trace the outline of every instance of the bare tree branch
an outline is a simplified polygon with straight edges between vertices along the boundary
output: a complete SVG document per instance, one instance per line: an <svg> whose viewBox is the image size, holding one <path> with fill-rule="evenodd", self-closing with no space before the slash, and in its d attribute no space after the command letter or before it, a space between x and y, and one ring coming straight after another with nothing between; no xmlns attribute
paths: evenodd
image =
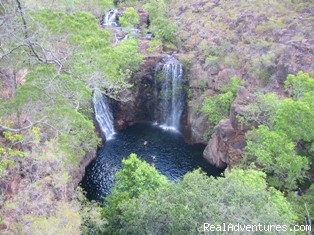
<svg viewBox="0 0 314 235"><path fill-rule="evenodd" d="M30 39L28 30L28 26L24 13L22 5L20 0L16 0L19 13L22 19L24 30L24 34L25 40L29 48L34 56L41 62L49 64L54 64L58 66L59 67L58 72L59 73L61 72L63 67L62 63L58 60L54 60L48 59L46 57L44 48L38 43L36 42L32 42ZM44 54L44 58L41 57L38 53L35 48L35 46L39 47L43 53Z"/></svg>
<svg viewBox="0 0 314 235"><path fill-rule="evenodd" d="M16 0L19 12L21 16L23 22L24 32L25 39L28 39L29 37L28 33L27 24L24 13L21 2L19 1L21 0Z"/></svg>
<svg viewBox="0 0 314 235"><path fill-rule="evenodd" d="M20 48L21 47L26 46L26 47L29 45L23 44L20 45L12 49L11 50L0 57L0 61L11 54L12 53L16 50Z"/></svg>
<svg viewBox="0 0 314 235"><path fill-rule="evenodd" d="M43 121L46 117L44 117L39 120L33 123L32 122L28 120L30 123L30 125L20 128L17 129L8 127L1 125L0 126L0 132L6 131L13 132L15 133L20 132L24 130L27 130L38 124Z"/></svg>

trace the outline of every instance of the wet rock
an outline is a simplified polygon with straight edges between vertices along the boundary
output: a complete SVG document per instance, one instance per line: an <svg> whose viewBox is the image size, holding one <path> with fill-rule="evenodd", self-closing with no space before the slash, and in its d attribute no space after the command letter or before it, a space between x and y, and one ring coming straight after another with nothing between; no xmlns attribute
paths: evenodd
<svg viewBox="0 0 314 235"><path fill-rule="evenodd" d="M206 131L208 130L208 126L210 126L210 123L208 122L208 118L206 115L198 113L190 105L187 109L187 110L183 119L183 120L187 120L184 123L183 130L186 141L187 142L191 144L198 143L207 144L207 142L205 139Z"/></svg>
<svg viewBox="0 0 314 235"><path fill-rule="evenodd" d="M69 187L74 189L75 188L78 186L82 179L85 173L85 169L91 162L96 156L96 150L94 150L86 153L86 154L82 159L80 162L78 167L73 168L70 174L72 180L71 181Z"/></svg>
<svg viewBox="0 0 314 235"><path fill-rule="evenodd" d="M155 78L154 80L156 66L162 58L162 54L158 54L158 55L146 57L142 63L141 62L140 68L136 74L135 74L130 82L135 85L132 88L122 92L120 100L114 103L114 112L115 128L118 132L126 128L126 127L135 123L142 122L153 122L160 111L158 109L156 110L155 83Z"/></svg>

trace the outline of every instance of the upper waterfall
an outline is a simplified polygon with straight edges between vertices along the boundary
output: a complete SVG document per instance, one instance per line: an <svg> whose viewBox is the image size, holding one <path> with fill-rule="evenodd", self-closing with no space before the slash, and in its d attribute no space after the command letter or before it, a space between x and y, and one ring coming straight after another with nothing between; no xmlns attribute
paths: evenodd
<svg viewBox="0 0 314 235"><path fill-rule="evenodd" d="M113 123L113 117L109 104L107 97L103 95L99 89L95 89L93 93L93 104L95 113L95 117L99 125L101 131L104 136L105 134L106 139L107 139L111 138L114 133L115 133Z"/></svg>
<svg viewBox="0 0 314 235"><path fill-rule="evenodd" d="M118 11L117 9L113 9L105 13L105 15L103 16L102 23L100 23L104 26L118 26L117 21L117 15Z"/></svg>
<svg viewBox="0 0 314 235"><path fill-rule="evenodd" d="M177 130L180 128L181 118L185 104L185 94L183 88L184 83L183 78L183 70L182 66L178 60L171 56L168 55L164 58L164 62L161 68L157 69L157 71L161 75L157 78L161 84L161 89L160 93L162 114L161 120L162 126L169 128L173 128Z"/></svg>

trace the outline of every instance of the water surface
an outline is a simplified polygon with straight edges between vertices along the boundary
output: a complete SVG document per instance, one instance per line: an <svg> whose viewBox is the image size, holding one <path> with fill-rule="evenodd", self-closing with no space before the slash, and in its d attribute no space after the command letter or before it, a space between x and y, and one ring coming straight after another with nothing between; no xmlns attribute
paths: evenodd
<svg viewBox="0 0 314 235"><path fill-rule="evenodd" d="M136 124L119 133L116 133L112 139L108 140L102 148L97 152L97 157L86 169L86 173L82 181L82 185L87 193L87 197L91 200L101 200L102 197L109 194L114 182L114 173L121 168L121 160L132 153L136 153L139 157L150 164L155 166L158 171L165 175L171 180L175 180L181 177L187 172L197 168L201 168L210 175L218 176L222 171L207 163L202 156L205 145L187 145L184 141L183 136L177 132L169 130L165 130L157 126L149 124Z"/></svg>

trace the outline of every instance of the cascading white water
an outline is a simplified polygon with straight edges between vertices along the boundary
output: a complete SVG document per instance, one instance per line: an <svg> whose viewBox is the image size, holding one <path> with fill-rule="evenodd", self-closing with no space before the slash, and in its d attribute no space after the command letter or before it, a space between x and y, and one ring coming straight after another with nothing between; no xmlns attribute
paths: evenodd
<svg viewBox="0 0 314 235"><path fill-rule="evenodd" d="M166 61L162 67L161 74L162 72L161 81L161 93L162 105L161 103L162 111L162 126L165 127L173 128L177 130L180 128L180 123L185 103L185 97L183 89L183 69L181 63L173 57L167 55Z"/></svg>
<svg viewBox="0 0 314 235"><path fill-rule="evenodd" d="M115 42L116 44L121 41L128 39L128 31L119 25L117 20L119 11L115 8L116 9L111 9L110 11L106 12L102 19L101 24L104 27L111 27L114 33Z"/></svg>
<svg viewBox="0 0 314 235"><path fill-rule="evenodd" d="M95 89L93 95L93 103L95 114L96 119L98 123L102 133L106 138L107 140L111 138L115 132L114 130L113 121L113 116L106 96L103 95L99 89Z"/></svg>
<svg viewBox="0 0 314 235"><path fill-rule="evenodd" d="M113 9L109 11L103 16L102 23L103 26L118 26L117 22L116 22L118 10L117 9Z"/></svg>

